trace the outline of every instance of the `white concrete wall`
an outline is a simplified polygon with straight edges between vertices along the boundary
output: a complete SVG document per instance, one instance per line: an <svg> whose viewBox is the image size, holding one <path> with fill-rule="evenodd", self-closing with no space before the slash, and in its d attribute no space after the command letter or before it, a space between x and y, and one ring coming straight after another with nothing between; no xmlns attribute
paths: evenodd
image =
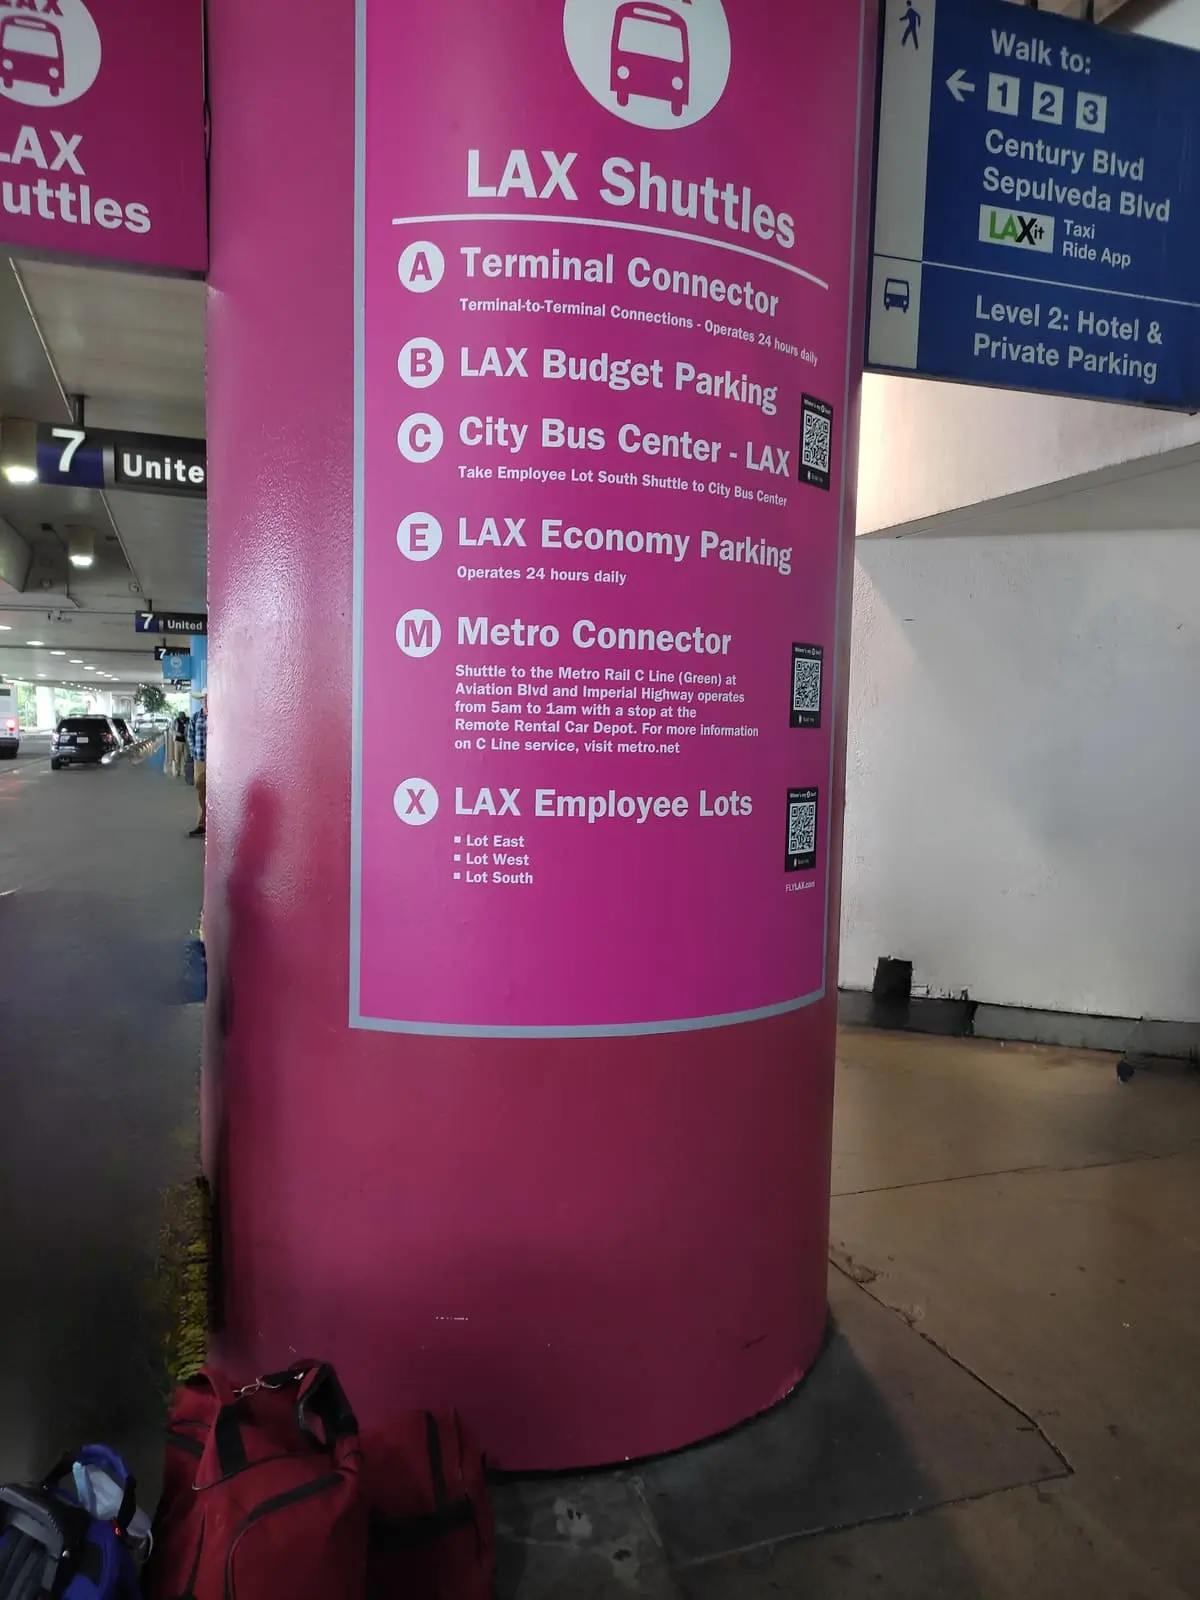
<svg viewBox="0 0 1200 1600"><path fill-rule="evenodd" d="M1200 417L1096 402L869 374L864 380L857 525L859 535L907 527L1009 495L1022 493L1122 464L1144 471L1156 456L1200 443Z"/></svg>
<svg viewBox="0 0 1200 1600"><path fill-rule="evenodd" d="M869 988L878 956L912 959L916 984L1001 1004L1177 1020L1200 1018L1200 534L1139 533L860 541L857 550L841 983Z"/></svg>

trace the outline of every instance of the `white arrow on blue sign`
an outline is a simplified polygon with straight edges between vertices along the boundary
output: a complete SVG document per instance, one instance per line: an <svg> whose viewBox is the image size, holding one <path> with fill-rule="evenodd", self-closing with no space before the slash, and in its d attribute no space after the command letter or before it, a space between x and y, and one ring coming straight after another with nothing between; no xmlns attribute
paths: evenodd
<svg viewBox="0 0 1200 1600"><path fill-rule="evenodd" d="M968 80L964 69L958 68L947 80L947 86L954 97L960 104L964 102L966 94L975 92L977 86Z"/></svg>

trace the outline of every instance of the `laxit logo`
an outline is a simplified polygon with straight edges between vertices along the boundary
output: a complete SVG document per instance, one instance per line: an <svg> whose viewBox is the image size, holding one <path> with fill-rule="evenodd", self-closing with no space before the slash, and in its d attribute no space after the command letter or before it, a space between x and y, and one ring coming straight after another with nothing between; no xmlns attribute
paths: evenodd
<svg viewBox="0 0 1200 1600"><path fill-rule="evenodd" d="M101 42L98 29L83 0L0 0L0 95L24 106L39 108L65 105L78 99L90 89L98 76L101 62Z"/></svg>
<svg viewBox="0 0 1200 1600"><path fill-rule="evenodd" d="M663 129L689 127L706 117L719 102L728 82L731 62L730 32L722 0L566 0L563 25L565 45L575 73L596 101L621 119L644 128Z"/></svg>
<svg viewBox="0 0 1200 1600"><path fill-rule="evenodd" d="M1048 216L1025 213L984 205L980 209L979 239L984 242L1050 254L1054 253L1055 219Z"/></svg>

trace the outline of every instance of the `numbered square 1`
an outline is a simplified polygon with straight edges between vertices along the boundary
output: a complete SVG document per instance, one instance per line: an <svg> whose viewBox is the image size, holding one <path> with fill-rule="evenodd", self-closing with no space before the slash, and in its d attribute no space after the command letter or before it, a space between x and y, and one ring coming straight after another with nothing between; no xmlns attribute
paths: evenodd
<svg viewBox="0 0 1200 1600"><path fill-rule="evenodd" d="M1102 135L1106 132L1107 114L1107 96L1082 90L1077 96L1076 107L1076 129Z"/></svg>
<svg viewBox="0 0 1200 1600"><path fill-rule="evenodd" d="M1032 114L1034 119L1046 123L1061 125L1064 120L1065 91L1061 86L1049 85L1035 82L1033 89L1033 107Z"/></svg>
<svg viewBox="0 0 1200 1600"><path fill-rule="evenodd" d="M1018 115L1020 107L1020 79L1014 76L997 73L989 73L987 103L988 111L994 114Z"/></svg>

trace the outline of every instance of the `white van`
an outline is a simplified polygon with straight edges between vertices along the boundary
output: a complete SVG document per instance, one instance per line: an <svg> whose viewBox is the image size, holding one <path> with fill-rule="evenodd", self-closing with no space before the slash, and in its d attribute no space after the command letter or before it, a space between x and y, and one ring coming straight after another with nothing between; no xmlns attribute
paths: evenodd
<svg viewBox="0 0 1200 1600"><path fill-rule="evenodd" d="M15 759L19 751L20 733L17 692L15 686L0 685L0 759Z"/></svg>

